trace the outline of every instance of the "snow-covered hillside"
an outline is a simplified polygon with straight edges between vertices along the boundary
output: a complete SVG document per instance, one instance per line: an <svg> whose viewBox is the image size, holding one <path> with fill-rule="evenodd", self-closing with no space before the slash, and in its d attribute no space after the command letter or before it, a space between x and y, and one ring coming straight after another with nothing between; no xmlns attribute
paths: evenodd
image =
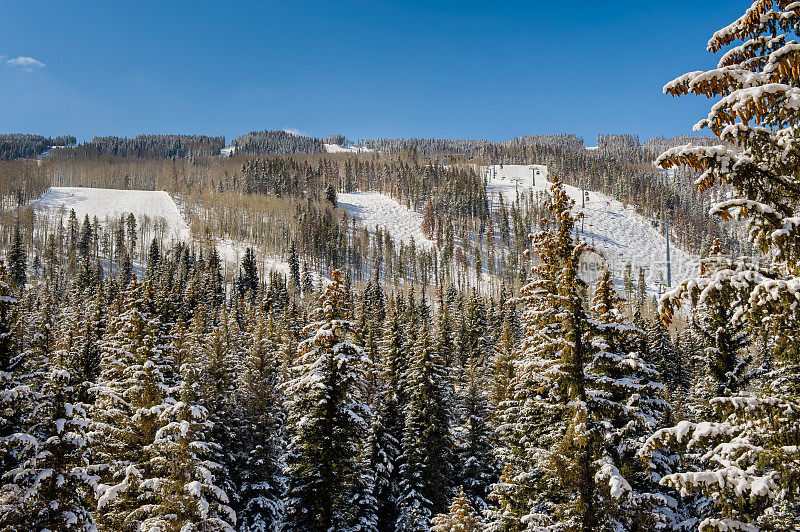
<svg viewBox="0 0 800 532"><path fill-rule="evenodd" d="M435 244L425 236L421 229L422 215L401 205L394 199L378 192L372 191L368 192L348 193L339 193L337 197L339 205L351 215L357 218L358 222L372 232L378 227L388 231L394 239L409 243L412 236L416 245L429 249Z"/></svg>
<svg viewBox="0 0 800 532"><path fill-rule="evenodd" d="M187 242L191 241L191 233L188 225L178 206L170 195L163 191L126 190L72 187L53 187L31 205L36 209L42 211L46 210L56 215L63 209L65 219L73 208L80 223L87 213L90 219L96 216L101 222L118 218L123 214L133 213L140 225L146 215L152 222L162 219L166 222L166 238ZM243 242L232 242L228 240L220 240L215 244L223 264L224 273L235 275L248 244ZM282 258L270 257L263 253L256 253L261 276L273 270L285 275L289 274L289 264ZM317 279L318 273L312 272L312 276ZM327 282L327 278L323 276L323 282Z"/></svg>
<svg viewBox="0 0 800 532"><path fill-rule="evenodd" d="M580 189L567 186L566 190L576 202L576 211L584 210L585 220L579 226L581 238L594 245L614 272L619 283L626 264L631 262L635 276L640 266L646 268L646 278L651 290L666 279L666 239L650 221L637 214L634 209L597 192L590 192L582 210ZM37 209L57 213L63 207L65 215L73 208L80 221L87 214L102 220L118 218L122 213L133 213L140 222L146 215L152 221L163 219L166 223L167 237L187 241L191 239L189 228L177 205L167 193L161 191L120 190L72 187L53 187L32 205ZM408 244L412 237L417 246L430 250L435 245L421 230L422 214L406 207L387 195L373 192L339 193L338 203L363 226L373 232L378 226L389 232L393 238ZM546 167L526 165L497 166L478 168L487 177L488 189L494 205L500 193L509 201L518 193L550 190ZM696 274L696 257L672 246L671 253L672 281L673 285ZM244 252L245 244L223 241L218 244L224 262L235 268ZM288 266L282 260L263 257L267 269L287 270ZM536 184L531 184L535 172Z"/></svg>
<svg viewBox="0 0 800 532"><path fill-rule="evenodd" d="M374 150L365 147L359 146L341 146L337 144L333 144L323 143L326 153L359 153L370 152Z"/></svg>
<svg viewBox="0 0 800 532"><path fill-rule="evenodd" d="M614 272L617 283L621 283L626 264L630 262L636 277L640 266L645 268L645 277L650 290L656 290L658 284L667 281L666 239L652 223L637 213L633 207L627 207L603 194L590 191L584 208L581 199L581 189L566 185L567 192L576 202L575 212L583 211L585 215L583 223L578 225L580 237L595 247L602 256L602 262ZM339 193L338 198L340 206L357 219L359 223L371 231L378 227L388 231L394 238L409 243L412 235L416 244L429 250L435 243L426 238L421 229L422 214L408 209L389 196L374 191L354 193ZM552 183L547 180L548 174L546 165L497 165L477 169L487 176L488 190L495 206L500 193L506 201L514 199L517 193L548 191ZM697 274L697 258L671 245L671 273L673 285ZM535 174L536 184L532 183Z"/></svg>
<svg viewBox="0 0 800 532"><path fill-rule="evenodd" d="M627 207L603 194L590 191L584 208L582 208L581 189L566 185L567 192L576 202L575 212L583 210L585 217L583 223L578 225L581 238L594 245L604 256L619 282L627 262L631 262L636 277L639 266L646 268L646 280L651 289L655 288L657 281L666 281L666 239L651 222L635 212L634 207ZM532 182L532 165L497 165L478 169L488 176L489 193L495 197L500 193L507 199L513 199L518 191L522 193L532 190L544 192L548 190L552 183L537 174L535 186ZM673 285L696 274L697 270L696 257L671 246L671 268Z"/></svg>
<svg viewBox="0 0 800 532"><path fill-rule="evenodd" d="M79 222L88 214L90 219L96 216L100 221L117 218L122 214L133 213L139 222L146 216L152 220L163 219L167 226L167 235L178 240L188 240L190 236L189 228L177 205L167 192L161 191L126 190L74 187L52 187L32 205L38 210L48 210L58 213L63 207L65 216L74 208Z"/></svg>

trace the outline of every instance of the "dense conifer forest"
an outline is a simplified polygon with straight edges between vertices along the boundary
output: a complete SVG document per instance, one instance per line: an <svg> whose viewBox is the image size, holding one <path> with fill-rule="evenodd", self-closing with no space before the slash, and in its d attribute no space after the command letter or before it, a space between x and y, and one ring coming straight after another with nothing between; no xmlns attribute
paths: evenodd
<svg viewBox="0 0 800 532"><path fill-rule="evenodd" d="M507 140L310 138L283 131L251 132L226 145L224 136L140 135L134 138L96 137L88 142L23 134L0 137L0 531L493 532L554 531L787 531L800 529L800 279L798 109L800 4L786 0L756 0L738 20L714 34L708 48L719 55L718 68L681 75L663 88L670 95L702 94L714 100L700 136L640 140L632 134L602 134L590 148L575 134L534 135ZM568 191L569 185L620 201L698 263L697 273L657 292L629 262L621 276L607 268L587 279L584 257L600 253L581 227L583 212ZM60 187L159 192L175 204L182 227L128 211L101 218L68 207L43 209L40 198ZM340 201L343 195L368 192L384 195L419 217L425 241L399 237L388 227L368 227ZM491 194L489 169L502 165L541 165L550 173L548 190Z"/></svg>
<svg viewBox="0 0 800 532"><path fill-rule="evenodd" d="M27 158L34 158L51 149L56 146L70 146L76 143L75 137L69 136L61 136L53 138L47 138L39 135L27 134L0 134L0 161Z"/></svg>

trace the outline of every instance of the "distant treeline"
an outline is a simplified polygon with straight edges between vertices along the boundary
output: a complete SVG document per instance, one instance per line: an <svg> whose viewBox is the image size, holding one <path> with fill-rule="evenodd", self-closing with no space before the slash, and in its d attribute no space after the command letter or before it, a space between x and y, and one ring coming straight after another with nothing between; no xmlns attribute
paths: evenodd
<svg viewBox="0 0 800 532"><path fill-rule="evenodd" d="M0 134L0 160L10 160L24 158L31 158L36 157L54 146L64 146L73 145L77 142L75 136L59 136L52 138L30 134Z"/></svg>
<svg viewBox="0 0 800 532"><path fill-rule="evenodd" d="M219 155L221 150L225 145L225 136L212 137L200 135L149 135L138 135L134 138L106 137L94 137L90 142L71 148L55 150L54 155L61 157L113 155L122 157L137 158L150 158L161 159Z"/></svg>
<svg viewBox="0 0 800 532"><path fill-rule="evenodd" d="M245 155L264 155L268 154L279 155L304 153L309 154L325 152L324 143L322 139L307 137L298 135L284 131L270 131L266 130L259 132L254 131L235 139L232 144L236 150L236 154Z"/></svg>

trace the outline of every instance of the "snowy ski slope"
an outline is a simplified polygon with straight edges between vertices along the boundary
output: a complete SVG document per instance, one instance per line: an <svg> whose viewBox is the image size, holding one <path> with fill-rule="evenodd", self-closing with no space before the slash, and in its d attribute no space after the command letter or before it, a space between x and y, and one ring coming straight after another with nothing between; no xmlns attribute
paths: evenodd
<svg viewBox="0 0 800 532"><path fill-rule="evenodd" d="M144 216L148 216L152 222L160 218L166 221L166 238L188 242L192 241L190 229L178 206L170 195L163 191L124 190L75 187L53 187L31 205L36 209L42 211L50 211L53 215L58 216L63 206L63 215L65 219L69 214L70 209L74 209L80 223L87 213L91 220L95 215L101 221L119 218L122 214L133 213L140 225ZM236 274L248 243L219 239L216 244L217 250L222 260L225 273ZM270 257L263 253L256 253L261 275L274 270L285 275L289 274L289 264L281 258ZM312 271L315 281L320 274ZM323 276L323 282L327 282L327 278Z"/></svg>
<svg viewBox="0 0 800 532"><path fill-rule="evenodd" d="M361 146L342 146L334 144L323 143L324 148L327 153L362 153L374 151L372 149Z"/></svg>
<svg viewBox="0 0 800 532"><path fill-rule="evenodd" d="M633 207L626 208L622 203L598 192L590 191L584 210L581 203L581 189L565 185L566 192L576 201L575 212L584 211L585 217L583 224L578 226L580 237L591 244L603 254L617 281L621 281L626 262L632 262L634 278L640 266L646 268L645 274L647 283L651 289L655 289L657 282L666 280L666 239L651 222L635 212ZM526 194L528 190L547 192L552 183L545 179L546 171L537 176L536 185L532 185L532 165L496 165L488 167L478 167L479 171L488 176L488 191L494 199L501 192L505 200L513 200L518 192ZM670 245L672 281L673 286L697 273L697 258Z"/></svg>
<svg viewBox="0 0 800 532"><path fill-rule="evenodd" d="M65 218L73 208L80 223L87 214L90 219L95 216L100 220L119 218L122 214L133 213L139 222L147 215L151 220L164 219L167 225L167 234L174 239L187 241L191 238L189 228L176 204L167 192L161 191L126 190L74 187L52 187L41 197L32 204L36 210L47 210L57 213L63 208Z"/></svg>
<svg viewBox="0 0 800 532"><path fill-rule="evenodd" d="M434 242L426 237L422 231L422 214L407 208L389 196L373 191L368 192L346 193L337 194L338 205L343 208L352 216L356 217L359 224L371 231L375 231L377 227L387 230L394 239L408 244L413 236L415 245L428 249L433 248Z"/></svg>
<svg viewBox="0 0 800 532"><path fill-rule="evenodd" d="M566 185L567 192L576 202L575 212L585 211L584 223L578 226L580 237L595 247L602 256L602 262L614 272L616 283L621 284L626 264L631 262L634 278L638 275L639 266L645 268L646 281L651 291L655 291L659 283L666 282L666 239L652 223L637 213L633 207L626 208L623 204L601 193L590 191L584 209L581 208L581 189ZM422 214L408 209L389 196L374 191L354 193L339 193L338 198L340 206L357 219L359 224L373 232L378 226L389 232L396 239L408 243L413 236L416 245L430 250L435 242L426 238L421 229ZM548 175L546 166L538 165L500 165L489 167L479 167L478 171L488 176L488 191L495 207L499 193L503 195L505 201L513 200L517 193L524 194L531 190L545 192L549 190L552 183L546 179ZM671 269L673 285L697 274L697 258L671 245ZM532 186L532 173L536 170L536 184Z"/></svg>
<svg viewBox="0 0 800 532"><path fill-rule="evenodd" d="M634 277L638 276L639 266L645 268L645 278L650 290L655 291L659 283L666 282L666 239L652 223L637 213L633 207L626 207L620 202L598 192L590 191L584 209L581 208L581 189L566 185L567 192L576 202L575 212L584 211L585 217L583 224L578 226L580 238L593 245L602 256L602 262L614 272L616 283L621 284L626 264L631 263ZM396 239L408 243L413 236L416 245L429 249L435 244L421 231L422 214L408 209L389 196L374 191L338 194L339 204L363 226L373 232L378 226L388 231ZM498 194L503 194L504 201L514 200L517 193L526 194L529 190L548 192L551 186L546 165L497 165L476 168L486 176L489 195L496 207ZM672 286L697 274L697 258L673 246L671 251ZM532 172L536 170L536 184L532 185Z"/></svg>

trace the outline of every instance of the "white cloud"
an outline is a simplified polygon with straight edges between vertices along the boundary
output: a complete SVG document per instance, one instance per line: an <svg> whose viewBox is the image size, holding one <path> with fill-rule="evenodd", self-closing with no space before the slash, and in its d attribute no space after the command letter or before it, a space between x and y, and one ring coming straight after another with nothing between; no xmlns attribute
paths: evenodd
<svg viewBox="0 0 800 532"><path fill-rule="evenodd" d="M6 61L9 65L20 68L26 72L33 72L34 70L43 68L46 66L44 63L37 60L31 57L23 56L20 56L13 58Z"/></svg>
<svg viewBox="0 0 800 532"><path fill-rule="evenodd" d="M294 128L284 128L283 131L292 135L297 136L304 136L304 134L301 130Z"/></svg>

